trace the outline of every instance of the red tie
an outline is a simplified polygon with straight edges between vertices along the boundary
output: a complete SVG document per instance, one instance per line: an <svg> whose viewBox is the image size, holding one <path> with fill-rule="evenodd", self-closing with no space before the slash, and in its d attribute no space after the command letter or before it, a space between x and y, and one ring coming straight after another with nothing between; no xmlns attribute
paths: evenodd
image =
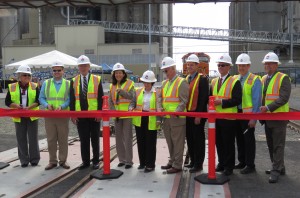
<svg viewBox="0 0 300 198"><path fill-rule="evenodd" d="M217 90L218 92L220 90L222 83L222 78L219 78Z"/></svg>

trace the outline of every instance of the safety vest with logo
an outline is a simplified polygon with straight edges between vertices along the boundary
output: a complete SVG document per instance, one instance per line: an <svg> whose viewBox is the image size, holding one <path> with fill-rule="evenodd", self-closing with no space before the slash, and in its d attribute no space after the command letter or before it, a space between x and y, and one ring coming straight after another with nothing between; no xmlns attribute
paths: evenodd
<svg viewBox="0 0 300 198"><path fill-rule="evenodd" d="M179 96L179 92L178 90L181 84L185 79L177 76L174 81L170 84L170 81L168 80L163 81L162 84L162 106L165 112L175 112L180 102ZM166 115L165 117L170 119L170 115ZM181 118L185 118L185 116L178 116ZM183 111L186 111L186 107L185 110Z"/></svg>
<svg viewBox="0 0 300 198"><path fill-rule="evenodd" d="M21 104L20 99L20 90L19 83L8 84L9 88L9 90L11 97L11 101L16 104ZM37 84L32 82L29 82L29 85L27 90L28 106L33 105L31 104L35 103L36 97L36 92ZM16 117L12 118L14 122L21 122L21 121L20 117ZM31 121L37 120L39 118L35 117L30 117ZM37 107L30 109L33 110L39 110L39 109L38 105Z"/></svg>
<svg viewBox="0 0 300 198"><path fill-rule="evenodd" d="M196 77L190 82L189 87L189 99L187 105L187 110L190 111L195 111L197 107L199 91L199 82L201 75L199 72ZM189 74L186 78L187 81L188 79L190 75Z"/></svg>
<svg viewBox="0 0 300 198"><path fill-rule="evenodd" d="M277 72L272 78L269 83L266 93L265 100L265 105L267 105L273 102L280 97L279 96L279 95L282 82L284 77L288 75L285 74L280 72ZM288 102L282 106L278 108L274 111L272 112L289 112L289 104ZM263 90L264 90L265 82L266 84L267 75L266 75L262 77L263 86Z"/></svg>
<svg viewBox="0 0 300 198"><path fill-rule="evenodd" d="M90 76L88 84L87 96L88 110L97 110L98 108L98 90L99 84L101 80L101 78L102 77L91 74L90 75ZM74 76L73 81L74 82L73 86L75 93L75 111L81 111L80 100L80 80L81 76L79 75L75 77Z"/></svg>
<svg viewBox="0 0 300 198"><path fill-rule="evenodd" d="M232 91L234 86L238 80L233 77L234 76L229 76L225 81L220 88L219 93L217 90L219 78L217 78L213 79L211 84L213 92L213 96L215 96L217 100L218 99L231 99L232 97ZM237 106L222 109L222 105L217 105L216 108L216 112L229 113L238 113Z"/></svg>
<svg viewBox="0 0 300 198"><path fill-rule="evenodd" d="M110 92L113 103L116 110L121 111L128 111L129 106L130 102L130 100L123 97L116 92L117 89L121 89L127 92L129 92L134 86L134 82L128 79L121 85L120 87L118 83L117 85L110 84ZM119 117L122 118L129 118L127 117Z"/></svg>
<svg viewBox="0 0 300 198"><path fill-rule="evenodd" d="M242 105L243 113L248 112L252 112L253 108L252 97L252 89L257 78L260 80L261 80L260 76L254 75L256 74L249 73L248 77L245 80L243 87L242 94L243 92L242 99ZM239 75L236 75L233 77L238 79Z"/></svg>
<svg viewBox="0 0 300 198"><path fill-rule="evenodd" d="M144 100L144 88L138 88L136 91L136 100L137 102L136 107L134 111L138 112L142 112ZM149 112L156 112L156 108L157 96L156 91L153 91L151 94L150 103L150 107ZM155 130L159 129L156 127L156 116L149 116L148 129L151 130ZM141 125L141 116L137 116L139 117L133 117L132 120L133 125L140 127Z"/></svg>
<svg viewBox="0 0 300 198"><path fill-rule="evenodd" d="M48 104L53 106L54 110L55 109L62 105L67 99L69 95L70 85L70 81L63 79L62 78L62 83L58 93L55 87L54 80L53 78L51 79L46 80L45 85L45 93L46 99ZM69 110L69 106L68 108L65 110Z"/></svg>

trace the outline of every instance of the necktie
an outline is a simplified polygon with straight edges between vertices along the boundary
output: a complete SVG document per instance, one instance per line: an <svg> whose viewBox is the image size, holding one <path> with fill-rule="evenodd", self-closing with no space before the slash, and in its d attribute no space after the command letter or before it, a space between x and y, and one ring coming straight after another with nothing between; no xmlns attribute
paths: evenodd
<svg viewBox="0 0 300 198"><path fill-rule="evenodd" d="M243 81L243 77L241 75L240 80L240 81L242 88L244 83L241 81Z"/></svg>
<svg viewBox="0 0 300 198"><path fill-rule="evenodd" d="M85 98L87 94L87 88L88 86L86 77L84 75L83 80L83 94Z"/></svg>
<svg viewBox="0 0 300 198"><path fill-rule="evenodd" d="M219 78L218 83L217 91L219 91L221 87L222 83L222 78Z"/></svg>

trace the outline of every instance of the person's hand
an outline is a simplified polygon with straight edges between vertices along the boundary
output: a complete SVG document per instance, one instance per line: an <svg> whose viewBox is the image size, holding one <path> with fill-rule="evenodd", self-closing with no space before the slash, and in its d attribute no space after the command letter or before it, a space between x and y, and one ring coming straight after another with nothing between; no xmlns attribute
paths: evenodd
<svg viewBox="0 0 300 198"><path fill-rule="evenodd" d="M61 111L62 109L62 107L60 106L56 108L55 111Z"/></svg>
<svg viewBox="0 0 300 198"><path fill-rule="evenodd" d="M201 118L200 117L196 117L194 121L195 126L196 125L199 125L201 120Z"/></svg>
<svg viewBox="0 0 300 198"><path fill-rule="evenodd" d="M268 110L266 106L261 106L260 109L261 113L266 113Z"/></svg>
<svg viewBox="0 0 300 198"><path fill-rule="evenodd" d="M217 99L215 100L214 101L214 105L217 106L222 104L222 100L221 99Z"/></svg>
<svg viewBox="0 0 300 198"><path fill-rule="evenodd" d="M78 121L78 118L71 118L71 122L72 121L74 125L77 125Z"/></svg>
<svg viewBox="0 0 300 198"><path fill-rule="evenodd" d="M249 128L254 128L256 125L256 121L254 120L250 120L248 124Z"/></svg>
<svg viewBox="0 0 300 198"><path fill-rule="evenodd" d="M53 106L49 104L48 103L47 109L50 110L54 110Z"/></svg>

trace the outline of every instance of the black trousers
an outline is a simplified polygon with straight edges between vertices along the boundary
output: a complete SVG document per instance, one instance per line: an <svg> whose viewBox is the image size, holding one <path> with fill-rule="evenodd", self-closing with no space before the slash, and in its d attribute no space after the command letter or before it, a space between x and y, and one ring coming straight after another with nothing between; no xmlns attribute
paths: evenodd
<svg viewBox="0 0 300 198"><path fill-rule="evenodd" d="M96 122L94 118L79 118L78 121L77 127L80 139L80 143L82 162L85 164L90 164L90 140L91 140L93 156L92 160L93 164L98 164L99 162L100 145L99 141L100 135L100 122Z"/></svg>
<svg viewBox="0 0 300 198"><path fill-rule="evenodd" d="M190 164L194 166L194 167L198 167L203 166L203 164L205 157L205 137L204 128L205 122L201 122L199 125L195 125L194 122L195 118L193 117L186 117L186 137L188 149L188 152L191 160Z"/></svg>
<svg viewBox="0 0 300 198"><path fill-rule="evenodd" d="M236 140L238 155L238 161L241 163L253 168L255 167L255 162L254 164L255 158L256 148L255 133L254 135L255 129L256 128L248 128L248 126L249 120L237 120L238 126L237 125L236 136Z"/></svg>
<svg viewBox="0 0 300 198"><path fill-rule="evenodd" d="M156 154L157 134L157 130L149 130L148 127L149 117L142 117L141 120L141 127L139 127L135 126L136 132L137 141L138 153L140 164L145 166L149 168L155 168Z"/></svg>
<svg viewBox="0 0 300 198"><path fill-rule="evenodd" d="M237 121L235 120L218 120L217 118L216 123L216 144L219 163L219 166L229 170L233 170L235 163L235 137L237 125Z"/></svg>

